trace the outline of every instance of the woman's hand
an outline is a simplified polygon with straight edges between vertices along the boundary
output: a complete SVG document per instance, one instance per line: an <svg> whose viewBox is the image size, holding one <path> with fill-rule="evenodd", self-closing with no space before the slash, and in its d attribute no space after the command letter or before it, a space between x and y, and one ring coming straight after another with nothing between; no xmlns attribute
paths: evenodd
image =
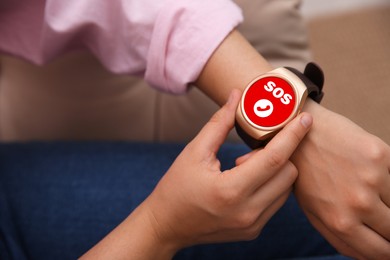
<svg viewBox="0 0 390 260"><path fill-rule="evenodd" d="M310 133L294 155L292 160L299 170L299 177L296 186L296 194L302 207L313 224L340 252L357 258L390 259L390 217L389 213L390 201L390 183L389 179L390 155L389 146L366 132L347 119L331 112L308 99L305 106L306 111L313 115L315 123ZM200 89L219 104L223 104L231 90L237 86L244 89L251 80L257 76L272 69L270 65L249 43L239 32L233 31L215 51L208 61L196 83Z"/></svg>
<svg viewBox="0 0 390 260"><path fill-rule="evenodd" d="M248 240L256 238L268 220L287 200L297 176L297 170L289 159L309 129L312 123L312 117L306 113L300 115L286 126L264 149L251 152L238 158L234 168L221 172L220 163L216 156L219 149L235 123L235 113L240 97L240 91L234 89L228 102L213 116L191 143L187 145L158 184L150 196L124 221L98 244L82 257L86 259L171 259L180 248L200 243Z"/></svg>
<svg viewBox="0 0 390 260"><path fill-rule="evenodd" d="M303 114L293 121L282 131L262 150L254 151L237 159L237 166L221 173L220 164L216 156L221 145L234 124L236 108L240 97L239 91L233 91L226 105L220 109L206 125L192 142L188 144L159 183L154 191L144 204L147 208L159 240L175 244L177 249L187 246L200 243L246 240L250 240L257 237L266 223L277 210L284 204L290 193L294 182L297 176L297 170L289 160L291 155L305 135L311 125L312 119L310 115Z"/></svg>
<svg viewBox="0 0 390 260"><path fill-rule="evenodd" d="M295 193L300 204L311 222L330 243L343 254L359 259L390 259L390 147L378 138L371 135L347 119L309 101L305 109L313 114L315 121L311 131L294 154L292 160L299 170L299 175L295 187Z"/></svg>

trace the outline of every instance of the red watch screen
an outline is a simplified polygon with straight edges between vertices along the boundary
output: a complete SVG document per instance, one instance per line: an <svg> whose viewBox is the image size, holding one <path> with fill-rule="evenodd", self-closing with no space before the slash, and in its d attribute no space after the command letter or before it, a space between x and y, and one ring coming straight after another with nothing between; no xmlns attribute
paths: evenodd
<svg viewBox="0 0 390 260"><path fill-rule="evenodd" d="M286 121L294 110L296 99L295 93L293 87L284 79L277 77L264 77L253 83L247 90L243 99L242 104L246 118L254 124L261 127L274 127L279 125Z"/></svg>

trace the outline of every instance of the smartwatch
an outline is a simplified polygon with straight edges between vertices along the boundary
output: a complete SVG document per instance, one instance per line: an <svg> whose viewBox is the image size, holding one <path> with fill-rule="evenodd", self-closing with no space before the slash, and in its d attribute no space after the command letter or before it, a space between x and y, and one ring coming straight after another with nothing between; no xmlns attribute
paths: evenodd
<svg viewBox="0 0 390 260"><path fill-rule="evenodd" d="M324 82L324 76L322 70L314 63L308 63L303 74L296 69L288 67L281 67L259 76L249 83L244 92L236 112L236 121L235 126L238 134L249 147L256 149L263 146L289 122L299 114L308 96L319 104L323 96L322 90Z"/></svg>

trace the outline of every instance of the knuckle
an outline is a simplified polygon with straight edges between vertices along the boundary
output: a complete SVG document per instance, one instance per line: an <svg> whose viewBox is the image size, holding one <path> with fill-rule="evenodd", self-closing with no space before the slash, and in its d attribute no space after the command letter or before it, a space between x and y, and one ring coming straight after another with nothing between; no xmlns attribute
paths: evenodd
<svg viewBox="0 0 390 260"><path fill-rule="evenodd" d="M247 241L255 240L260 235L262 230L258 228L253 228L252 226L251 228L247 229L244 234L244 238L243 239Z"/></svg>
<svg viewBox="0 0 390 260"><path fill-rule="evenodd" d="M279 152L275 151L271 151L269 154L268 159L268 164L271 169L278 169L282 167L285 162L284 161L283 157Z"/></svg>
<svg viewBox="0 0 390 260"><path fill-rule="evenodd" d="M216 113L209 119L208 124L214 124L219 122L220 120L220 113Z"/></svg>
<svg viewBox="0 0 390 260"><path fill-rule="evenodd" d="M383 144L381 140L377 138L373 138L373 141L366 145L365 150L365 155L368 160L375 164L380 163L384 161L386 157L386 152L387 152L386 148Z"/></svg>
<svg viewBox="0 0 390 260"><path fill-rule="evenodd" d="M224 117L225 111L225 107L222 107L222 108L218 110L218 111L214 113L212 117L210 118L209 122L212 123L217 123L221 121Z"/></svg>
<svg viewBox="0 0 390 260"><path fill-rule="evenodd" d="M298 176L298 170L294 164L288 161L288 163L286 165L287 168L286 173L288 175L289 181L294 182Z"/></svg>
<svg viewBox="0 0 390 260"><path fill-rule="evenodd" d="M378 190L376 188L381 186L382 182L382 178L383 179L381 175L374 172L364 172L364 176L363 174L361 177L363 183L366 187L373 188L374 190ZM363 193L362 197L364 195Z"/></svg>
<svg viewBox="0 0 390 260"><path fill-rule="evenodd" d="M253 228L250 228L253 226L257 219L257 215L256 212L248 210L244 210L237 214L232 223L233 227L236 228L246 230L246 232L253 230Z"/></svg>
<svg viewBox="0 0 390 260"><path fill-rule="evenodd" d="M223 181L220 181L216 186L214 190L214 196L217 206L218 204L220 208L228 208L232 207L240 202L243 196L241 191L236 187L233 185Z"/></svg>
<svg viewBox="0 0 390 260"><path fill-rule="evenodd" d="M368 192L364 192L360 191L361 192L358 192L351 197L350 201L352 209L359 212L369 212L371 211L374 204L371 198L371 196Z"/></svg>
<svg viewBox="0 0 390 260"><path fill-rule="evenodd" d="M335 214L328 224L328 225L332 231L333 230L336 233L343 235L347 235L351 233L355 224L353 219L349 217L342 214Z"/></svg>

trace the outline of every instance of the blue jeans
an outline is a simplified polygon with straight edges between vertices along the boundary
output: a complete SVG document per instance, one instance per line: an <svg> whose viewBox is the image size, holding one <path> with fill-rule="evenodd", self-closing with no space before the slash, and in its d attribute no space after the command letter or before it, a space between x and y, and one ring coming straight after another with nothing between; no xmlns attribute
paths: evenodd
<svg viewBox="0 0 390 260"><path fill-rule="evenodd" d="M47 143L0 144L0 259L75 259L94 245L117 225L148 196L184 146L179 144L157 144L114 142L55 142ZM299 208L292 195L286 204L269 222L258 239L249 242L231 243L211 245L201 245L181 250L174 259L289 259L294 258L343 259L311 226ZM223 145L219 155L223 168L232 167L236 157L249 151L244 145Z"/></svg>

